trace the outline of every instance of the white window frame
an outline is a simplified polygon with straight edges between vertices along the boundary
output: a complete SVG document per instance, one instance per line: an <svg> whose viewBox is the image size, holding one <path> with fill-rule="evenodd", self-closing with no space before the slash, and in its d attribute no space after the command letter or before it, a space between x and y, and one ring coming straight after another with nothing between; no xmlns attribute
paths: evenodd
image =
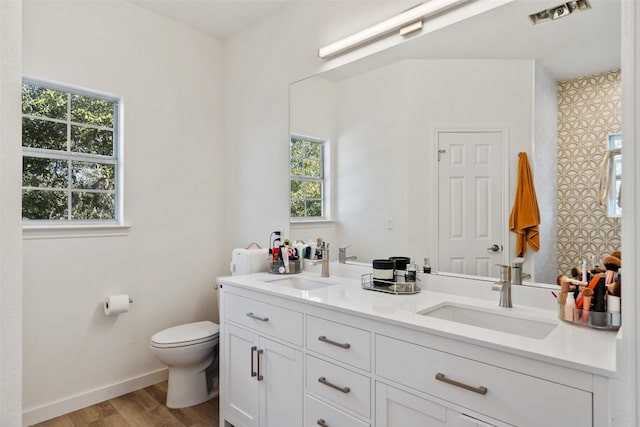
<svg viewBox="0 0 640 427"><path fill-rule="evenodd" d="M607 216L611 218L620 218L622 215L622 208L620 205L620 200L621 174L616 173L619 165L621 169L622 159L622 152L611 155L610 163L612 161L612 168L607 197ZM608 135L607 142L607 146L608 150L622 149L622 135L618 133Z"/></svg>
<svg viewBox="0 0 640 427"><path fill-rule="evenodd" d="M290 185L293 180L313 182L321 182L322 197L321 201L322 209L322 216L313 216L291 217L291 186L289 194L290 202L289 210L290 222L293 223L325 221L329 221L329 198L328 163L328 141L317 137L312 137L294 133L290 135L290 140L295 139L303 140L319 144L321 148L320 167L321 176L319 178L315 177L298 176L290 174ZM290 156L291 159L291 151Z"/></svg>
<svg viewBox="0 0 640 427"><path fill-rule="evenodd" d="M69 198L68 215L67 219L50 220L23 220L23 238L69 237L75 235L84 236L121 235L125 234L129 227L124 225L123 212L123 197L122 136L122 123L123 111L122 98L114 95L70 85L24 76L22 80L22 84L30 84L67 93L68 100L71 95L78 95L101 99L115 103L114 121L113 128L83 123L78 123L71 120L70 103L67 104L67 116L65 120L26 114L22 114L22 118L28 118L48 121L65 124L67 128L67 149L63 152L55 150L27 147L22 147L22 156L64 160L81 161L114 165L115 182L114 190L91 190L92 193L114 193L114 219L78 220L71 219L71 196ZM71 125L78 125L91 128L105 130L113 130L113 152L111 156L89 154L70 152L71 141L70 134ZM68 170L67 186L64 190L70 196L72 181L71 176L72 170ZM21 186L23 190L35 189L47 191L46 187L29 187ZM60 191L60 187L54 190Z"/></svg>

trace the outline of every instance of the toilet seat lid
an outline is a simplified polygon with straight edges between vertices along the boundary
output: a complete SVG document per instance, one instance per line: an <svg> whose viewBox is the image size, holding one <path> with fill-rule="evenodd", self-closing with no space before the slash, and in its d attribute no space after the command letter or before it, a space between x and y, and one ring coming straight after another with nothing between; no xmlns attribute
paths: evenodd
<svg viewBox="0 0 640 427"><path fill-rule="evenodd" d="M181 325L169 328L154 334L151 338L152 343L164 346L169 345L189 345L207 341L211 339L219 333L219 325L209 321L200 321Z"/></svg>

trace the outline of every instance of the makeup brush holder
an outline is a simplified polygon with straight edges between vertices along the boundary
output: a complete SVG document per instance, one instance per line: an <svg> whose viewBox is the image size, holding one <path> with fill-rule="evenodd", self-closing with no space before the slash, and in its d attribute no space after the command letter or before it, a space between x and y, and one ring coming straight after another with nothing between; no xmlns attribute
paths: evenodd
<svg viewBox="0 0 640 427"><path fill-rule="evenodd" d="M302 270L302 264L300 259L295 260L289 260L288 263L289 269L288 273L283 260L269 260L268 264L269 272L273 274L299 274Z"/></svg>
<svg viewBox="0 0 640 427"><path fill-rule="evenodd" d="M580 326L604 330L618 330L621 325L621 312L600 312L589 310L585 311L582 309L573 308L573 318L567 318L565 315L565 308L563 305L559 305L559 318L565 322Z"/></svg>

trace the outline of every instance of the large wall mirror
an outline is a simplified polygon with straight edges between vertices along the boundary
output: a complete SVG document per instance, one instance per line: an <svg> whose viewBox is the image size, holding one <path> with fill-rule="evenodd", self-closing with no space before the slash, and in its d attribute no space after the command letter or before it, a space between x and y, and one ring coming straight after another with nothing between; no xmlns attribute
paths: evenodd
<svg viewBox="0 0 640 427"><path fill-rule="evenodd" d="M528 15L558 4L553 1L518 0L431 33L415 37L396 47L292 84L290 96L290 134L324 142L327 169L325 210L330 221L291 221L291 237L301 239L322 236L336 248L349 245L348 254L363 262L391 256L410 256L420 265L426 255L437 271L497 277L496 263L510 263L515 256L515 234L509 231L509 218L515 194L520 153L526 153L532 169L541 216L539 252L527 251L524 270L535 282L554 283L559 272L566 273L584 257L601 258L620 247L620 219L607 216L606 206L597 205L600 165L606 152L608 135L621 132L620 2L616 0L590 0L592 9L533 26Z"/></svg>

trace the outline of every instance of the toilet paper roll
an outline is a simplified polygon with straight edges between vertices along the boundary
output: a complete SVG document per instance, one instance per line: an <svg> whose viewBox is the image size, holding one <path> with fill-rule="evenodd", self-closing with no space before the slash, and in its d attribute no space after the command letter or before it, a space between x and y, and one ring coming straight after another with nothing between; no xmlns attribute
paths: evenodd
<svg viewBox="0 0 640 427"><path fill-rule="evenodd" d="M108 297L104 302L104 313L108 316L126 312L129 310L130 300L129 296L125 294L120 295L113 295Z"/></svg>

